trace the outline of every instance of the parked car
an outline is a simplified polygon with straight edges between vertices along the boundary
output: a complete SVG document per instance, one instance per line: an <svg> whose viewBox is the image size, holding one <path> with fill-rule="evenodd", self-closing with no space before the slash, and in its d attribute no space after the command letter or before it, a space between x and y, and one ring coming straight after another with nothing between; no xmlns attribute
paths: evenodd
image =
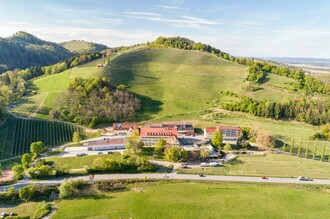
<svg viewBox="0 0 330 219"><path fill-rule="evenodd" d="M1 214L1 218L5 218L6 215L3 211Z"/></svg>
<svg viewBox="0 0 330 219"><path fill-rule="evenodd" d="M189 167L185 164L182 164L181 167L182 168L186 169L187 168Z"/></svg>
<svg viewBox="0 0 330 219"><path fill-rule="evenodd" d="M206 163L204 162L200 164L200 167L205 167L210 166Z"/></svg>
<svg viewBox="0 0 330 219"><path fill-rule="evenodd" d="M109 151L106 153L110 154L114 154L114 152L113 151Z"/></svg>
<svg viewBox="0 0 330 219"><path fill-rule="evenodd" d="M103 152L102 151L98 151L98 154L103 154Z"/></svg>
<svg viewBox="0 0 330 219"><path fill-rule="evenodd" d="M211 162L210 165L210 167L215 167L220 166L220 164L216 162Z"/></svg>
<svg viewBox="0 0 330 219"><path fill-rule="evenodd" d="M169 178L169 175L164 175L163 178Z"/></svg>

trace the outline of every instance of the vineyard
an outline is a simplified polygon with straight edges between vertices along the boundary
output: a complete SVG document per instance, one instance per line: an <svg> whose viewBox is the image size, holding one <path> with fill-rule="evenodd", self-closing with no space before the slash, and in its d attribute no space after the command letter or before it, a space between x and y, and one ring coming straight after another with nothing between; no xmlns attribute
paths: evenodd
<svg viewBox="0 0 330 219"><path fill-rule="evenodd" d="M73 133L76 131L83 132L83 129L73 125L61 122L53 121L38 120L26 119L17 118L9 115L6 121L0 128L0 159L4 159L16 156L21 155L26 152L29 152L30 144L36 141L43 141L46 146L53 146L62 144L68 142L72 140Z"/></svg>

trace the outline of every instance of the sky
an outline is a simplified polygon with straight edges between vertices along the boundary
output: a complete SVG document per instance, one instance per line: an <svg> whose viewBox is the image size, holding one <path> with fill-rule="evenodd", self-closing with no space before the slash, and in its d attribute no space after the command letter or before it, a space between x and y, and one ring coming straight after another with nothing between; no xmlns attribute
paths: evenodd
<svg viewBox="0 0 330 219"><path fill-rule="evenodd" d="M25 31L45 40L59 42L73 40L85 40L104 44L111 47L131 45L155 40L159 36L177 36L186 37L198 42L209 44L224 51L236 56L257 57L301 57L330 58L330 0L278 0L274 1L256 0L237 0L233 1L225 0L55 0L0 0L0 37L7 37L18 31Z"/></svg>

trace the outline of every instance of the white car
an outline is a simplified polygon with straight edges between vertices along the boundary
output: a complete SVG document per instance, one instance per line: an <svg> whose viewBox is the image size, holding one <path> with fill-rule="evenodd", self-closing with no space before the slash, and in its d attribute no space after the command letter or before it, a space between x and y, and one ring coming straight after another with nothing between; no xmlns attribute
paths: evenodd
<svg viewBox="0 0 330 219"><path fill-rule="evenodd" d="M204 162L200 164L200 167L205 167L210 166L206 163Z"/></svg>
<svg viewBox="0 0 330 219"><path fill-rule="evenodd" d="M220 164L216 162L211 162L210 165L211 167L215 167L220 166Z"/></svg>
<svg viewBox="0 0 330 219"><path fill-rule="evenodd" d="M164 175L163 178L169 178L169 175Z"/></svg>

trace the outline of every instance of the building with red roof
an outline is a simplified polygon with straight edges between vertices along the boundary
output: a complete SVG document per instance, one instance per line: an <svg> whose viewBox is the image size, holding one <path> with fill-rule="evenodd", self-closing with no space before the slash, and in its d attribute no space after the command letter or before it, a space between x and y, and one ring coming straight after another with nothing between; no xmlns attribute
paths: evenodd
<svg viewBox="0 0 330 219"><path fill-rule="evenodd" d="M219 131L219 129L222 133L223 143L227 143L231 144L236 145L238 141L242 136L242 131L240 127L232 126L217 126L215 127L208 127L204 129L204 138L208 139L212 139L214 132Z"/></svg>
<svg viewBox="0 0 330 219"><path fill-rule="evenodd" d="M139 126L139 124L137 123L130 123L126 122L124 123L113 123L113 133L116 135L128 135L132 133L133 133L134 130L138 130Z"/></svg>
<svg viewBox="0 0 330 219"><path fill-rule="evenodd" d="M153 128L169 128L174 129L175 127L178 131L178 137L193 136L194 136L194 128L192 124L182 121L163 121L165 122L157 123L152 123L148 125L148 127Z"/></svg>
<svg viewBox="0 0 330 219"><path fill-rule="evenodd" d="M168 143L166 144L179 146L180 144L179 140L178 139L178 129L176 128L172 128L152 127L143 127L141 128L140 129L140 138L144 145L149 146L154 146L158 143L159 139L164 139Z"/></svg>

